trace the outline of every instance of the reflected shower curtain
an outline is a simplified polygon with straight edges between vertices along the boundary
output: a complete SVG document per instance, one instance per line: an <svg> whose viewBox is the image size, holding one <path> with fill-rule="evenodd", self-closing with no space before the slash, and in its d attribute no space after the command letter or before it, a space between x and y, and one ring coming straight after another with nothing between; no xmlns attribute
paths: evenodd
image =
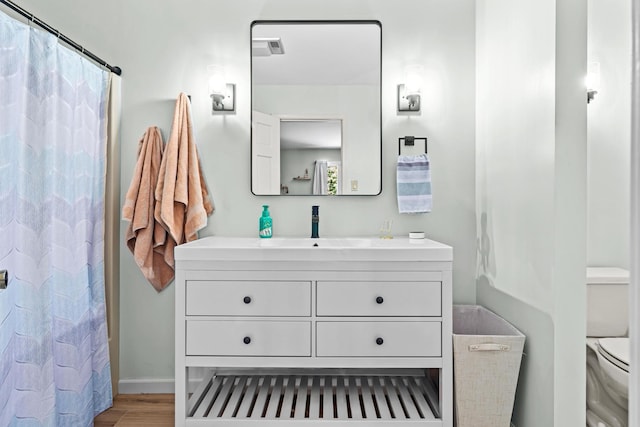
<svg viewBox="0 0 640 427"><path fill-rule="evenodd" d="M105 310L103 249L106 117L108 73L58 43L57 38L15 20L0 12L0 269L8 269L10 279L8 288L0 293L0 426L91 426L94 415L111 406L111 391Z"/></svg>
<svg viewBox="0 0 640 427"><path fill-rule="evenodd" d="M314 173L312 185L312 195L328 195L328 165L327 161L323 160L316 160L315 163Z"/></svg>

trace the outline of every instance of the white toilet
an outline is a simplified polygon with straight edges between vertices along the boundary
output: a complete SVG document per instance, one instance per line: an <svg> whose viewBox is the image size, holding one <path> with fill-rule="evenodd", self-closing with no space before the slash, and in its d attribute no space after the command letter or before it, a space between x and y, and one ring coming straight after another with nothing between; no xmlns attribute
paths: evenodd
<svg viewBox="0 0 640 427"><path fill-rule="evenodd" d="M587 427L628 427L629 340L628 335L628 297L629 271L620 268L602 267L589 267L587 271L587 386L586 394L587 400Z"/></svg>

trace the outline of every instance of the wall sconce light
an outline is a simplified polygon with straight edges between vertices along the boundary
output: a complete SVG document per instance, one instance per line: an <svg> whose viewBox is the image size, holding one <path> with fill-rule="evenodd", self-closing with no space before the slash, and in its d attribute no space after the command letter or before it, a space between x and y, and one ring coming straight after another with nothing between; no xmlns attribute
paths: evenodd
<svg viewBox="0 0 640 427"><path fill-rule="evenodd" d="M212 113L229 112L235 112L235 84L226 83L224 76L223 69L221 66L213 65L208 67L209 76L208 89L210 95L212 99Z"/></svg>
<svg viewBox="0 0 640 427"><path fill-rule="evenodd" d="M586 79L587 93L587 103L590 103L594 98L600 88L600 63L596 62L589 62L587 68L587 75Z"/></svg>
<svg viewBox="0 0 640 427"><path fill-rule="evenodd" d="M407 66L405 70L405 84L398 84L397 103L397 110L403 112L409 111L414 112L420 111L423 67L418 65Z"/></svg>

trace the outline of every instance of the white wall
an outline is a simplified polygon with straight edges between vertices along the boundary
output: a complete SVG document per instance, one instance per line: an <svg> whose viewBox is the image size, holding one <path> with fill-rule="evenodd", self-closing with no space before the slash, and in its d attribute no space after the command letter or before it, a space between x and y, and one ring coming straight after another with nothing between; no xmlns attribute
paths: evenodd
<svg viewBox="0 0 640 427"><path fill-rule="evenodd" d="M586 230L586 94L583 83L586 67L586 5L577 0L538 1L481 0L477 4L477 76L476 121L477 179L476 186L479 248L478 299L528 333L532 341L527 344L522 384L519 388L516 416L516 425L585 425L584 369ZM549 318L550 322L533 323L536 318ZM541 391L553 390L553 396L542 395ZM521 315L514 313L514 307L522 306Z"/></svg>
<svg viewBox="0 0 640 427"><path fill-rule="evenodd" d="M476 111L477 165L478 231L482 240L491 242L486 274L500 279L495 282L495 286L537 307L551 307L552 252L548 250L553 226L554 213L553 196L554 189L555 105L554 81L555 47L555 31L548 31L555 18L554 1L513 2L506 0L485 0L478 3L477 40L477 107Z"/></svg>
<svg viewBox="0 0 640 427"><path fill-rule="evenodd" d="M554 2L482 0L477 5L476 42L477 78L476 117L476 175L477 229L479 245L478 302L499 314L526 334L526 341L513 417L516 426L553 425L553 365L554 343L551 317L552 285L551 244L553 225L555 101L554 87L555 31L548 31L555 21Z"/></svg>
<svg viewBox="0 0 640 427"><path fill-rule="evenodd" d="M394 1L382 0L245 0L221 0L204 2L195 0L137 1L60 0L53 2L22 0L20 4L83 45L123 69L122 194L126 193L134 167L138 141L148 126L158 125L167 137L178 92L192 94L194 126L203 169L217 208L202 235L256 236L261 204L268 204L282 236L307 236L310 225L310 205L320 203L322 229L325 236L376 235L384 219L394 219L394 234L403 235L412 230L424 230L428 236L454 246L454 301L475 302L475 186L474 115L475 71L475 4L473 0ZM253 196L250 191L250 127L249 34L251 21L258 19L376 19L382 22L383 50L383 188L381 196L330 198L299 197L283 198ZM131 382L173 379L174 285L158 295L139 273L126 246L121 248L121 378ZM427 136L433 167L434 212L428 215L400 216L397 212L395 185L395 164L398 137L406 135ZM428 86L421 115L397 115L395 93L405 64L421 61ZM233 115L210 115L206 68L211 63L225 64L229 81L237 84L237 112Z"/></svg>
<svg viewBox="0 0 640 427"><path fill-rule="evenodd" d="M631 79L631 2L623 0L588 0L588 61L600 63L601 83L594 100L588 105L588 232L587 260L590 266L617 266L629 268L630 182L630 155Z"/></svg>

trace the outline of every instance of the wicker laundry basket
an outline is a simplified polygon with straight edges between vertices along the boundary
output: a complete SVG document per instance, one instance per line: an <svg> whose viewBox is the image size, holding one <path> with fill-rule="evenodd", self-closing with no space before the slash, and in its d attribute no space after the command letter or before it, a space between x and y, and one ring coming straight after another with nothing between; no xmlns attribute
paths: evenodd
<svg viewBox="0 0 640 427"><path fill-rule="evenodd" d="M475 305L453 305L453 334L455 417L457 427L510 427L517 383L525 339L524 335L513 326L499 316L483 307Z"/></svg>

